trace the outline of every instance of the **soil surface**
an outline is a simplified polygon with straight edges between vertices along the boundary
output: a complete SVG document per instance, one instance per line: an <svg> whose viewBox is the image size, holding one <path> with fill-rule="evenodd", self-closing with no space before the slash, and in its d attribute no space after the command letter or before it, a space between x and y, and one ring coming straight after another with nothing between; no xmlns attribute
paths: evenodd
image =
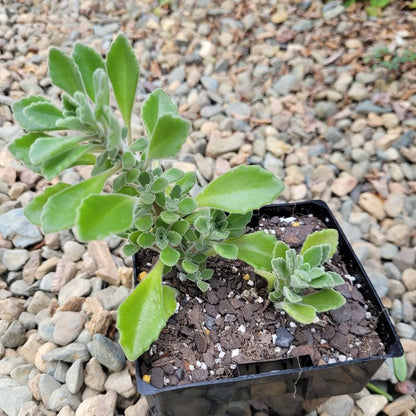
<svg viewBox="0 0 416 416"><path fill-rule="evenodd" d="M344 306L336 310L320 314L320 320L317 324L303 325L296 322L282 311L277 311L268 299L265 280L255 274L251 267L239 261L230 261L215 257L209 260L209 266L216 271L210 281L211 289L203 294L191 281L181 282L172 271L167 277L167 282L179 291L179 310L170 320L158 339L143 357L141 374L150 374L152 386L161 387L237 376L248 369L243 364L299 357L305 362L310 362L314 365L326 364L384 354L384 348L375 329L377 318L354 283L354 278L349 275L340 256L337 252L325 267L342 275L346 283L336 288L348 300ZM308 234L326 227L319 219L311 216L260 218L259 228L275 235L295 249L299 249ZM146 270L152 262L152 253L148 252L138 259L138 272ZM279 368L279 362L272 364Z"/></svg>

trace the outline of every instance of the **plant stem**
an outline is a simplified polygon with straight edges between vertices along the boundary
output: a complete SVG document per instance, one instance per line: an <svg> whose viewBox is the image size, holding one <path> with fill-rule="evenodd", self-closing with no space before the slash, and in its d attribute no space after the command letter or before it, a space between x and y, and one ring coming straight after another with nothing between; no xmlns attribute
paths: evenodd
<svg viewBox="0 0 416 416"><path fill-rule="evenodd" d="M371 383L367 383L366 388L371 391L378 394L385 396L389 402L391 402L393 401L393 397L385 391Z"/></svg>

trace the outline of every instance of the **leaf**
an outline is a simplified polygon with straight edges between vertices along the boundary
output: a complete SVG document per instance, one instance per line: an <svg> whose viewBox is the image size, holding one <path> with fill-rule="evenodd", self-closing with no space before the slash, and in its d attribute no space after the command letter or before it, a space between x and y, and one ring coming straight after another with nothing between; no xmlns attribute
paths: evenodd
<svg viewBox="0 0 416 416"><path fill-rule="evenodd" d="M177 222L180 218L181 217L177 214L172 212L165 211L162 211L160 215L160 216L165 223L168 224L173 224Z"/></svg>
<svg viewBox="0 0 416 416"><path fill-rule="evenodd" d="M52 103L44 97L35 95L35 96L26 97L12 104L13 115L15 119L22 128L28 131L36 131L45 130L42 125L28 118L24 113L24 109L28 107L33 104L40 103L47 103L52 105Z"/></svg>
<svg viewBox="0 0 416 416"><path fill-rule="evenodd" d="M123 247L123 252L125 256L130 257L136 254L140 249L140 247L134 244L128 243L130 244L125 244Z"/></svg>
<svg viewBox="0 0 416 416"><path fill-rule="evenodd" d="M29 153L30 160L34 164L40 164L53 157L59 154L78 146L78 144L85 138L81 137L42 137L35 141L31 147Z"/></svg>
<svg viewBox="0 0 416 416"><path fill-rule="evenodd" d="M250 221L252 217L252 212L250 211L244 214L229 214L226 219L227 223L227 229L230 233L230 238L234 237L238 237L240 235L244 233L246 226Z"/></svg>
<svg viewBox="0 0 416 416"><path fill-rule="evenodd" d="M49 233L70 228L75 224L76 216L76 211L82 200L89 195L99 193L102 189L110 173L105 172L101 174L72 186L50 197L44 207L44 208L41 220L42 224L42 228L45 233Z"/></svg>
<svg viewBox="0 0 416 416"><path fill-rule="evenodd" d="M286 286L284 286L283 289L283 295L286 300L291 303L299 303L302 299L303 298L292 291Z"/></svg>
<svg viewBox="0 0 416 416"><path fill-rule="evenodd" d="M144 232L138 237L137 242L142 248L151 248L155 241L155 237L152 233L148 232Z"/></svg>
<svg viewBox="0 0 416 416"><path fill-rule="evenodd" d="M66 130L64 129L70 130L88 132L93 132L93 130L90 126L85 124L80 121L78 117L74 117L70 116L72 117L66 117L62 119L57 120L56 124L56 128L58 129Z"/></svg>
<svg viewBox="0 0 416 416"><path fill-rule="evenodd" d="M286 261L282 258L273 258L271 262L272 268L274 273L276 274L278 278L282 279L286 279L288 276L288 270L286 265Z"/></svg>
<svg viewBox="0 0 416 416"><path fill-rule="evenodd" d="M329 258L332 258L337 249L338 243L338 234L337 230L333 229L325 229L320 231L316 231L312 234L308 235L304 242L300 253L302 254L308 249L314 246L324 244L328 244L332 247L329 254Z"/></svg>
<svg viewBox="0 0 416 416"><path fill-rule="evenodd" d="M195 211L195 210L198 206L194 198L190 197L186 198L184 198L178 205L179 210L183 216L188 215Z"/></svg>
<svg viewBox="0 0 416 416"><path fill-rule="evenodd" d="M208 184L196 197L199 206L204 207L208 207L220 209L230 213L245 213L254 209L258 209L265 204L272 202L284 188L284 184L276 177L272 173L265 170L259 166L251 166L241 165L227 172Z"/></svg>
<svg viewBox="0 0 416 416"><path fill-rule="evenodd" d="M390 0L370 0L370 5L374 7L384 8L385 7L390 3Z"/></svg>
<svg viewBox="0 0 416 416"><path fill-rule="evenodd" d="M346 302L345 298L338 292L332 289L323 289L323 290L313 293L304 297L302 301L303 304L312 306L319 312L325 312L331 310L336 309L344 305Z"/></svg>
<svg viewBox="0 0 416 416"><path fill-rule="evenodd" d="M176 311L176 291L172 288L166 286L162 286L163 263L159 261L145 278L135 289L127 299L122 303L118 309L117 327L120 334L120 343L128 360L135 360L149 348L152 342L156 340L169 318Z"/></svg>
<svg viewBox="0 0 416 416"><path fill-rule="evenodd" d="M37 126L36 130L41 130L49 131L58 129L57 125L57 121L63 118L62 112L56 107L52 104L47 102L37 102L39 103L34 103L24 108L23 111L25 118L35 125Z"/></svg>
<svg viewBox="0 0 416 416"><path fill-rule="evenodd" d="M43 193L37 196L28 204L24 210L25 216L34 224L40 226L42 225L41 218L43 208L46 203L51 196L71 186L65 183L60 182L55 185L47 187L43 192Z"/></svg>
<svg viewBox="0 0 416 416"><path fill-rule="evenodd" d="M141 115L148 137L151 138L156 128L158 121L162 116L167 114L176 115L178 114L177 108L172 101L165 91L159 88L154 90L147 98L143 104L141 111Z"/></svg>
<svg viewBox="0 0 416 416"><path fill-rule="evenodd" d="M278 241L275 246L273 252L273 259L275 259L280 258L285 259L286 255L286 253L290 248L287 244L281 241Z"/></svg>
<svg viewBox="0 0 416 416"><path fill-rule="evenodd" d="M196 283L198 287L202 292L207 292L205 291L209 290L210 286L208 283L202 280L198 280Z"/></svg>
<svg viewBox="0 0 416 416"><path fill-rule="evenodd" d="M31 147L35 141L41 137L45 137L45 134L39 133L30 133L16 139L8 145L8 149L16 159L21 160L26 166L31 166L31 161L29 157L29 152Z"/></svg>
<svg viewBox="0 0 416 416"><path fill-rule="evenodd" d="M84 91L83 83L78 69L73 60L62 51L56 48L51 48L49 51L49 75L53 84L73 96L76 91Z"/></svg>
<svg viewBox="0 0 416 416"><path fill-rule="evenodd" d="M104 110L109 104L110 92L109 88L107 75L105 71L99 68L93 73L93 80L95 96L95 102L96 106L95 113L96 118L100 118Z"/></svg>
<svg viewBox="0 0 416 416"><path fill-rule="evenodd" d="M113 42L107 54L106 65L108 75L111 82L118 106L122 114L125 125L130 128L131 115L136 93L139 74L139 65L133 50L128 40L124 35L120 33Z"/></svg>
<svg viewBox="0 0 416 416"><path fill-rule="evenodd" d="M129 150L132 152L138 152L142 151L146 149L149 143L149 141L145 138L144 137L135 141L129 146Z"/></svg>
<svg viewBox="0 0 416 416"><path fill-rule="evenodd" d="M134 223L138 230L142 231L146 231L150 229L153 225L153 219L151 215L149 214L140 217L136 219L135 223Z"/></svg>
<svg viewBox="0 0 416 416"><path fill-rule="evenodd" d="M276 276L274 272L264 271L266 270L255 269L254 272L258 275L266 279L266 280L268 284L267 291L271 291L273 289L275 281L276 281Z"/></svg>
<svg viewBox="0 0 416 416"><path fill-rule="evenodd" d="M150 141L146 158L148 160L168 158L176 156L186 139L190 129L190 123L179 116L175 116L167 114L159 118L155 129L152 136L150 137Z"/></svg>
<svg viewBox="0 0 416 416"><path fill-rule="evenodd" d="M308 263L312 268L318 266L319 266L323 263L321 262L322 256L322 247L321 245L317 245L310 248L303 253L303 257L304 263Z"/></svg>
<svg viewBox="0 0 416 416"><path fill-rule="evenodd" d="M272 271L271 263L274 246L276 242L275 237L262 231L252 233L243 235L239 237L227 239L223 243L234 244L238 247L238 253L237 257L256 269L268 271Z"/></svg>
<svg viewBox="0 0 416 416"><path fill-rule="evenodd" d="M181 170L176 168L170 168L162 174L162 178L163 177L167 180L169 184L176 182L184 177L185 173Z"/></svg>
<svg viewBox="0 0 416 416"><path fill-rule="evenodd" d="M88 46L78 42L76 42L72 53L72 57L76 64L79 70L85 90L90 98L95 102L94 74L95 70L99 68L105 70L105 65L104 61L100 55L92 48Z"/></svg>
<svg viewBox="0 0 416 416"><path fill-rule="evenodd" d="M165 265L170 266L172 267L176 265L179 260L180 256L180 253L175 249L169 246L167 247L161 251L160 255L160 259Z"/></svg>
<svg viewBox="0 0 416 416"><path fill-rule="evenodd" d="M330 288L335 286L335 284L334 280L329 273L324 273L323 275L313 280L309 283L310 287L318 289L327 287Z"/></svg>
<svg viewBox="0 0 416 416"><path fill-rule="evenodd" d="M90 195L83 199L77 211L76 224L77 234L82 241L98 240L117 233L125 231L131 227L133 223L133 215L137 200L130 196L119 194L104 194L100 195Z"/></svg>
<svg viewBox="0 0 416 416"><path fill-rule="evenodd" d="M392 361L393 361L394 374L399 382L403 382L407 379L408 371L405 355L403 355L399 357L393 357Z"/></svg>
<svg viewBox="0 0 416 416"><path fill-rule="evenodd" d="M291 303L285 301L281 304L284 311L294 319L300 323L304 324L308 324L313 323L316 317L316 309L312 306L308 305Z"/></svg>
<svg viewBox="0 0 416 416"><path fill-rule="evenodd" d="M334 281L334 286L336 286L341 285L345 283L344 279L337 273L335 272L330 271L328 272L327 272L332 278Z"/></svg>
<svg viewBox="0 0 416 416"><path fill-rule="evenodd" d="M180 179L176 181L176 184L180 186L181 190L181 193L184 194L188 192L194 187L196 180L196 174L193 172L186 172L184 176Z"/></svg>
<svg viewBox="0 0 416 416"><path fill-rule="evenodd" d="M52 157L42 164L42 172L46 179L50 180L54 178L60 174L64 170L70 167L75 165L82 156L91 151L95 147L92 145L82 145L75 148L71 149Z"/></svg>
<svg viewBox="0 0 416 416"><path fill-rule="evenodd" d="M196 273L194 272L198 271L199 267L197 264L186 259L184 259L181 264L182 267L184 271L185 272L189 274Z"/></svg>
<svg viewBox="0 0 416 416"><path fill-rule="evenodd" d="M237 245L233 244L222 243L218 243L213 246L216 253L222 257L226 259L230 259L232 260L237 258L238 250L238 249Z"/></svg>

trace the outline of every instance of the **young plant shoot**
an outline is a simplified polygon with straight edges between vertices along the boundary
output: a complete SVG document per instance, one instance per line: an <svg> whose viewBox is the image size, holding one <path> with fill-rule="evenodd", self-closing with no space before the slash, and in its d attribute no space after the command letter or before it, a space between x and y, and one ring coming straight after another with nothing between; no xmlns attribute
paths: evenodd
<svg viewBox="0 0 416 416"><path fill-rule="evenodd" d="M49 52L49 74L52 84L62 90L60 106L42 96L29 96L13 104L14 117L26 133L11 143L9 149L15 157L50 181L58 176L66 169L81 165L91 165L91 177L74 185L60 182L47 188L26 207L25 215L46 233L73 228L81 241L93 240L116 234L126 239L125 254L132 255L144 248L153 249L160 257L153 269L119 308L117 325L120 333L120 342L128 359L134 360L149 348L176 309L175 290L162 284L163 274L173 267L204 291L209 289L209 280L214 272L206 267L207 256L218 255L230 259L237 259L238 245L226 240L234 239L243 234L254 210L274 200L284 187L283 183L271 173L258 166L239 166L217 178L193 198L190 193L196 182L196 174L174 168L164 169L161 160L176 157L187 137L191 124L179 116L175 105L164 91L157 89L150 94L141 107L141 117L146 137L133 137L131 122L139 76L139 65L133 49L125 36L120 34L113 42L105 58L84 44L76 43L71 55L52 47ZM112 105L111 90L122 118L117 117Z"/></svg>

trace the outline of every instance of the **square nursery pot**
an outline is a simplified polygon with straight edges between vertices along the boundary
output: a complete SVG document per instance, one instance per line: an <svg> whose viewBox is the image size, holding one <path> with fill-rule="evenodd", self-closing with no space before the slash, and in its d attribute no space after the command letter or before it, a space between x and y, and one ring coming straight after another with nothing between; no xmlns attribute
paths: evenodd
<svg viewBox="0 0 416 416"><path fill-rule="evenodd" d="M304 202L265 206L253 215L252 225L257 225L260 215L287 217L312 214L325 223L328 227L338 229L339 241L338 251L341 253L350 275L355 276L356 280L361 286L360 291L366 300L371 302L378 317L377 332L384 345L385 355L374 356L329 364L313 366L310 356L304 356L273 361L239 365L237 375L233 378L166 387L158 389L142 380L141 364L140 359L136 361L136 381L139 392L147 398L151 415L164 416L205 416L250 415L250 409L265 410L271 416L297 416L307 414L318 406L324 399L338 395L360 392L385 360L390 357L402 356L403 352L399 339L383 306L361 263L357 258L339 225L326 204L322 201L308 201Z"/></svg>

